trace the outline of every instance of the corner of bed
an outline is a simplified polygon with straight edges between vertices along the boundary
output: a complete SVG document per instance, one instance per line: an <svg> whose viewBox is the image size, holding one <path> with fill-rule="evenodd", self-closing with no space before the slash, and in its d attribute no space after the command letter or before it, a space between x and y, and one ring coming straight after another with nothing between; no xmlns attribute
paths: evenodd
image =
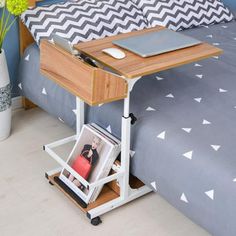
<svg viewBox="0 0 236 236"><path fill-rule="evenodd" d="M19 20L19 31L20 49L20 55L22 56L25 50L28 46L34 42L34 40L31 34L27 28L22 22L23 21ZM28 99L26 97L22 97L22 105L24 109L30 109L36 107L36 105ZM28 0L29 6L29 7L33 7L36 6L37 2L44 1L42 0Z"/></svg>

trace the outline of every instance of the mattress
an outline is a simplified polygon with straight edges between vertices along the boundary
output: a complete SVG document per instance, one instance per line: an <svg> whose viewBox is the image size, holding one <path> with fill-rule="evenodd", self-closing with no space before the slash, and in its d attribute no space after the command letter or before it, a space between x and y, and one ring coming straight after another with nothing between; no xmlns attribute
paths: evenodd
<svg viewBox="0 0 236 236"><path fill-rule="evenodd" d="M223 55L149 76L137 82L131 94L131 111L139 119L132 127L131 153L132 157L131 172L160 194L174 206L195 222L203 227L212 234L218 236L236 236L236 230L235 218L236 212L236 204L234 204L236 197L236 44L236 22L188 30L183 33L211 43L225 50ZM75 98L49 80L39 74L39 48L35 45L31 45L25 52L20 65L20 77L19 85L24 95L51 114L72 127L75 127ZM120 101L92 108L86 106L86 121L97 123L119 137L120 133L120 123L122 114L123 102Z"/></svg>

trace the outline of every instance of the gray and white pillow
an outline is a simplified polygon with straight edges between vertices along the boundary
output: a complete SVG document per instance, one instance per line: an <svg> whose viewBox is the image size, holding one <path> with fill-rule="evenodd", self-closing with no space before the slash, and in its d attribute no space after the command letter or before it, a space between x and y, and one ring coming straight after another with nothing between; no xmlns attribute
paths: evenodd
<svg viewBox="0 0 236 236"><path fill-rule="evenodd" d="M21 15L22 22L27 26L35 40L39 44L41 39L46 39L50 40L52 38L52 34L56 34L68 40L73 44L118 34L143 29L147 27L147 22L140 9L130 0L103 0L97 1L82 0L75 2L70 2L54 4L47 6L41 6L30 9Z"/></svg>
<svg viewBox="0 0 236 236"><path fill-rule="evenodd" d="M133 0L142 10L149 23L149 26L153 27L159 25L167 27L175 31L195 27L202 25L209 25L219 23L233 21L234 17L230 10L219 0Z"/></svg>

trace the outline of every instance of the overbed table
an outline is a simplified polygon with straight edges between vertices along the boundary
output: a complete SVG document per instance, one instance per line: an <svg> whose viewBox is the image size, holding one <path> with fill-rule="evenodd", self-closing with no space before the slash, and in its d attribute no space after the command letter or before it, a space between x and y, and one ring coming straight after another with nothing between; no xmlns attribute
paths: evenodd
<svg viewBox="0 0 236 236"><path fill-rule="evenodd" d="M129 112L130 94L136 82L141 78L146 79L144 76L201 60L221 54L222 50L206 43L183 49L178 50L147 58L143 58L122 48L126 55L124 59L118 60L102 52L103 49L114 47L118 47L112 44L112 41L131 36L144 34L150 32L163 30L164 26L152 28L133 32L77 44L73 47L83 54L100 63L100 65L109 68L113 72L108 72L101 68L97 69L83 64L83 62L54 45L46 41L41 43L41 72L76 96L77 126L77 131L75 136L64 139L45 146L45 150L63 167L73 174L83 185L90 189L99 185L107 183L115 180L119 181L120 189L120 194L114 198L114 196L106 197L104 200L98 199L98 204L89 205L85 211L91 220L95 219L97 223L101 222L99 216L126 203L131 201L152 191L148 186L140 186L136 189L131 189L129 184L130 151L130 141L131 123L135 123L135 117ZM89 183L80 176L58 156L52 149L56 147L76 139L80 132L81 128L84 123L84 101L90 105L96 105L107 102L111 102L120 99L124 99L124 107L122 119L121 146L121 165L119 169L116 173L94 183ZM58 60L64 68L58 68ZM57 66L52 60L57 57ZM55 171L47 175L54 175ZM84 76L88 79L83 80ZM83 85L89 81L89 84Z"/></svg>

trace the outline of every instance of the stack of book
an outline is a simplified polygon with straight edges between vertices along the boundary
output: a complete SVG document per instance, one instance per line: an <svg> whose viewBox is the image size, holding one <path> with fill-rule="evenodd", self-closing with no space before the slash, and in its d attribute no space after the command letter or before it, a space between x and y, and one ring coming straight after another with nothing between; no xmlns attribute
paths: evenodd
<svg viewBox="0 0 236 236"><path fill-rule="evenodd" d="M111 169L113 164L117 158L121 150L121 144L120 140L115 137L111 134L97 125L93 123L94 124L87 124L83 126L81 133L66 163L71 166L76 172L90 183L93 183L103 178L107 177ZM59 178L72 190L86 203L89 203L95 201L99 195L103 187L104 186L99 186L95 188L88 190L67 170L63 169L61 173Z"/></svg>

